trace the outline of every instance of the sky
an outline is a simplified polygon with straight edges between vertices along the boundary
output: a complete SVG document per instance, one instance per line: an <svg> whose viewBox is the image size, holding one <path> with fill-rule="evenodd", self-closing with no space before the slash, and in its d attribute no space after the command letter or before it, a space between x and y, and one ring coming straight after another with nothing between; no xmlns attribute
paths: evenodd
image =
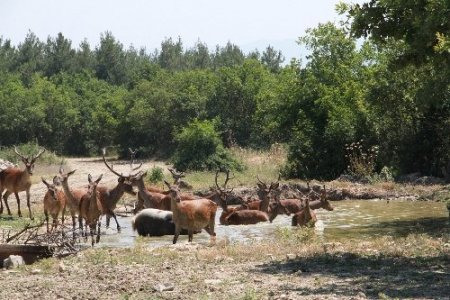
<svg viewBox="0 0 450 300"><path fill-rule="evenodd" d="M115 0L0 0L0 37L11 40L15 46L22 42L29 31L33 32L40 40L45 42L49 36L55 38L59 32L72 41L72 45L75 49L85 38L93 48L99 44L101 34L110 31L115 38L127 48L133 46L138 49L144 46L149 53L160 46L162 41L168 38L176 39L180 36L185 49L194 46L197 41L205 42L211 50L217 45L224 46L229 41L238 46L247 53L257 47L261 53L269 44L282 52L288 61L292 57L299 58L303 56L301 48L296 42L300 36L305 35L305 30L329 21L336 22L342 18L335 11L335 6L340 0L279 0L275 1L259 0L130 0L123 1Z"/></svg>

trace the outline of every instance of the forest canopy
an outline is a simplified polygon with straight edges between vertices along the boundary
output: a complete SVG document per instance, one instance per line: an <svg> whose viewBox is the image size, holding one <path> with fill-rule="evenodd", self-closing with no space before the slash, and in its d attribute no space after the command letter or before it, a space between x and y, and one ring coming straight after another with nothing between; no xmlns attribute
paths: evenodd
<svg viewBox="0 0 450 300"><path fill-rule="evenodd" d="M0 37L0 146L4 147L33 141L62 155L96 155L102 147L116 145L124 154L128 147L140 149L141 155L171 157L175 154L181 162L179 141L197 126L211 133L220 151L233 146L267 149L276 142L287 145L288 161L282 173L289 177L332 179L348 170L348 145L360 140L364 150L376 146L378 150L374 170L379 171L386 166L394 175L413 172L448 177L450 171L450 37L449 2L437 0L417 1L396 1L372 0L363 4L338 4L337 11L348 18L340 24L326 23L310 29L297 40L309 51L304 62L295 59L286 64L282 52L269 46L262 52L244 53L239 46L230 42L213 50L200 41L190 48L185 47L181 38L163 40L160 48L151 53L144 49L126 48L109 32L101 33L99 44L94 46L85 41L76 46L61 33L42 42L31 30L24 40L16 46L7 38Z"/></svg>

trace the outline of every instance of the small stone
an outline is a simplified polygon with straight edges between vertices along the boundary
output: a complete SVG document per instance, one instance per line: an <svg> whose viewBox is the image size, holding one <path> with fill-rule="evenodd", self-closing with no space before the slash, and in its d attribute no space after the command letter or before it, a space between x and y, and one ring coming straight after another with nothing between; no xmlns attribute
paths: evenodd
<svg viewBox="0 0 450 300"><path fill-rule="evenodd" d="M221 281L223 280L217 279L206 279L204 280L205 284L210 285L217 285L223 282Z"/></svg>
<svg viewBox="0 0 450 300"><path fill-rule="evenodd" d="M32 271L31 269L31 274L35 275L40 273L43 271L40 269L33 269Z"/></svg>
<svg viewBox="0 0 450 300"><path fill-rule="evenodd" d="M288 253L290 254L286 254L286 258L289 260L292 260L296 258L297 257L296 254Z"/></svg>
<svg viewBox="0 0 450 300"><path fill-rule="evenodd" d="M4 259L3 263L3 267L7 269L16 268L17 268L20 266L25 264L22 256L14 255L10 255L8 258Z"/></svg>
<svg viewBox="0 0 450 300"><path fill-rule="evenodd" d="M162 284L161 283L156 285L155 284L154 289L159 292L169 291L173 291L175 287L174 285L170 283Z"/></svg>
<svg viewBox="0 0 450 300"><path fill-rule="evenodd" d="M66 267L64 263L62 262L60 262L59 267L59 272L65 272L67 268Z"/></svg>

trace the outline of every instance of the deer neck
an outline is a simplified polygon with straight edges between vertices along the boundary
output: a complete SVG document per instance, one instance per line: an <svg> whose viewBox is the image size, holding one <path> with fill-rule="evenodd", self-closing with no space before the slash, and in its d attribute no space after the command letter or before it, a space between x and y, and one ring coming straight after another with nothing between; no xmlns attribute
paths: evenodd
<svg viewBox="0 0 450 300"><path fill-rule="evenodd" d="M109 193L110 195L110 199L114 202L118 201L123 195L125 192L125 188L124 184L119 182L115 187L111 189Z"/></svg>
<svg viewBox="0 0 450 300"><path fill-rule="evenodd" d="M67 179L65 180L63 180L62 183L63 190L64 192L71 202L78 202L74 195L70 189L68 185L68 183Z"/></svg>

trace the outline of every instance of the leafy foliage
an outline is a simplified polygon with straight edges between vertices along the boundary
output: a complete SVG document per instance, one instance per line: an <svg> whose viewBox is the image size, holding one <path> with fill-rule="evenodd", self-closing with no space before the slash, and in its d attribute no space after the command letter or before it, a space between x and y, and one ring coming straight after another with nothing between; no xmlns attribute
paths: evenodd
<svg viewBox="0 0 450 300"><path fill-rule="evenodd" d="M215 128L214 123L215 122L194 120L193 122L189 123L187 127L183 128L180 132L176 134L175 138L177 145L173 159L174 167L180 171L191 170L197 170L236 169L241 169L242 167L231 155L231 153L224 148L218 133Z"/></svg>

